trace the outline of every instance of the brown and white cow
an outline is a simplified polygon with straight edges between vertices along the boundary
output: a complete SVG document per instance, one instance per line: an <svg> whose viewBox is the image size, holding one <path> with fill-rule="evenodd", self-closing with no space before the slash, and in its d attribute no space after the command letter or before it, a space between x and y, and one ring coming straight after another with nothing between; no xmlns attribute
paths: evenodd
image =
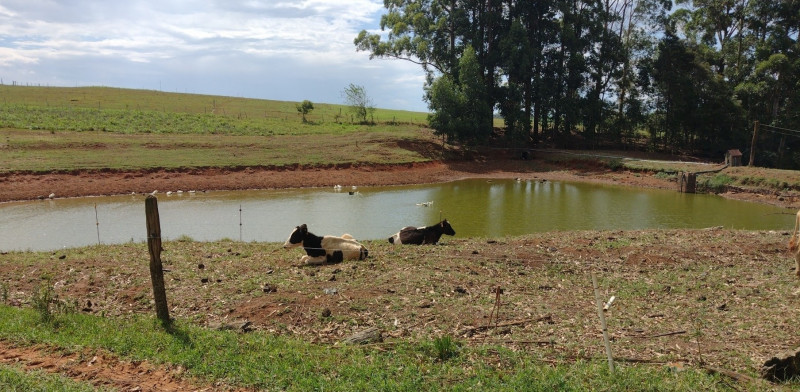
<svg viewBox="0 0 800 392"><path fill-rule="evenodd" d="M796 274L799 279L800 277L800 240L798 230L800 227L800 211L797 211L796 217L795 226L788 245L789 251L793 253L795 258L796 264Z"/></svg>
<svg viewBox="0 0 800 392"><path fill-rule="evenodd" d="M368 251L363 245L358 242L349 234L344 234L340 237L332 236L317 236L309 232L306 223L296 227L282 247L286 249L302 246L307 253L301 259L302 263L315 265L327 263L338 263L344 260L362 260L368 258Z"/></svg>
<svg viewBox="0 0 800 392"><path fill-rule="evenodd" d="M449 222L446 219L434 225L416 228L418 227L409 226L402 228L399 232L388 238L388 241L393 244L411 244L415 245L430 244L437 244L440 238L444 234L450 235L452 236L456 234Z"/></svg>

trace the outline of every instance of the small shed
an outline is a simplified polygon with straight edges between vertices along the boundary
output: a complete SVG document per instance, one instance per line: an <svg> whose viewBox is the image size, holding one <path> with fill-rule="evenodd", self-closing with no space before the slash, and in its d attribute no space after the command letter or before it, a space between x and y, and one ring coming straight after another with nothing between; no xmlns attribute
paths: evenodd
<svg viewBox="0 0 800 392"><path fill-rule="evenodd" d="M731 167L736 166L742 166L742 153L737 149L731 149L726 152L725 157L725 164Z"/></svg>

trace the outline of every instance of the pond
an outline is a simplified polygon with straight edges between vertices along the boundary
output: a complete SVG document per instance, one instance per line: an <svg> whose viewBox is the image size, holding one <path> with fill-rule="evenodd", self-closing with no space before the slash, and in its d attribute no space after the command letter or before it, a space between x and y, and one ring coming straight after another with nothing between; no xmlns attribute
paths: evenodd
<svg viewBox="0 0 800 392"><path fill-rule="evenodd" d="M719 226L729 229L765 230L789 230L793 228L795 212L772 206L726 199L715 195L681 193L674 191L567 182L503 179L471 179L445 183L407 186L357 187L272 190L157 193L163 239L173 240L183 237L204 241L224 239L271 242L284 241L295 226L305 223L317 235L349 233L358 239L371 240L387 238L405 226L426 226L447 218L460 237L493 237L559 230L629 230L659 228L701 228ZM77 198L0 203L0 251L27 250L52 250L98 244L141 242L147 238L143 195Z"/></svg>

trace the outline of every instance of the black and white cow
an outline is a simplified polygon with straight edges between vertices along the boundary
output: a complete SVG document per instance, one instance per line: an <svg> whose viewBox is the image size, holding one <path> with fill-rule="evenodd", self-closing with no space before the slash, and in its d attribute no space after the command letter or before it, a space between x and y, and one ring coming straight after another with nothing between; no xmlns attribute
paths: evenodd
<svg viewBox="0 0 800 392"><path fill-rule="evenodd" d="M398 233L388 238L388 241L393 244L411 244L415 245L428 244L437 244L442 234L446 234L452 236L456 234L449 222L446 219L432 226L419 227L419 228L410 226L402 228Z"/></svg>
<svg viewBox="0 0 800 392"><path fill-rule="evenodd" d="M302 246L307 253L301 258L301 262L308 264L338 263L344 260L361 260L366 259L368 255L368 251L363 245L358 242L349 234L344 234L340 237L332 236L317 236L309 232L306 223L296 227L282 247L286 249Z"/></svg>

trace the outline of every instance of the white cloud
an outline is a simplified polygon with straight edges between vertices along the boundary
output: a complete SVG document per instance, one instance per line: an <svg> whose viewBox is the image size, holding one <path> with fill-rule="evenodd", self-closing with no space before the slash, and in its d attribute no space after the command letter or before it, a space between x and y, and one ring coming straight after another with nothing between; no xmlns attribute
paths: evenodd
<svg viewBox="0 0 800 392"><path fill-rule="evenodd" d="M419 66L399 61L369 60L367 54L356 52L353 40L361 29L375 29L384 10L380 0L298 0L264 1L247 0L183 1L174 0L152 1L101 2L86 0L65 1L23 0L5 0L0 7L0 77L21 83L63 85L83 84L156 89L168 84L172 91L233 95L283 100L309 99L316 102L341 103L340 93L350 82L362 85L371 93L377 106L413 110L426 110L421 100L424 75Z"/></svg>

